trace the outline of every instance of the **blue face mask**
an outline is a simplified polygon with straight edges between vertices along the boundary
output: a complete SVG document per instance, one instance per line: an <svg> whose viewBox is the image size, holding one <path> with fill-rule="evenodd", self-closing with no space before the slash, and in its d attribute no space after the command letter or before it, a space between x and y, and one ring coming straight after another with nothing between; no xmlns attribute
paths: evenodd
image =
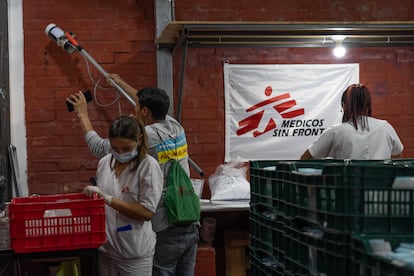
<svg viewBox="0 0 414 276"><path fill-rule="evenodd" d="M111 152L113 156L118 162L122 163L126 163L132 160L138 156L137 148L129 152L127 152L120 154L111 149Z"/></svg>

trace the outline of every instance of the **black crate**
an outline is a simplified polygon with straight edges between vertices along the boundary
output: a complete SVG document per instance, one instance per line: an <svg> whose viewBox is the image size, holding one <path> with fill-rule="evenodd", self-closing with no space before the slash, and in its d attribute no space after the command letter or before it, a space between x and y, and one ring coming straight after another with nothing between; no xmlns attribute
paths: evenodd
<svg viewBox="0 0 414 276"><path fill-rule="evenodd" d="M264 203L272 206L277 212L282 213L285 211L285 188L284 183L290 176L291 170L297 168L293 166L288 172L284 169L288 161L275 160L271 161L250 161L250 180L251 194L250 203ZM328 164L335 162L342 164L345 164L349 162L348 160L334 160L336 161L325 159L327 160L321 160L316 163L312 160L300 161L300 164L306 167L319 165L318 166L323 169L324 164Z"/></svg>
<svg viewBox="0 0 414 276"><path fill-rule="evenodd" d="M262 162L256 161L250 163L250 180L251 194L250 203L264 203L273 206L274 209L279 212L282 212L284 208L283 193L283 182L278 177L276 171L276 167L277 161L269 162L271 161Z"/></svg>
<svg viewBox="0 0 414 276"><path fill-rule="evenodd" d="M414 190L406 187L402 189L396 189L393 185L399 182L405 182L414 184L414 167L410 162L386 163L379 161L363 161L346 164L335 161L331 163L323 162L280 162L277 167L277 174L283 177L284 193L284 212L287 217L300 217L317 222L320 226L346 232L375 233L414 233Z"/></svg>
<svg viewBox="0 0 414 276"><path fill-rule="evenodd" d="M276 258L279 263L283 263L284 253L284 223L283 216L279 213L274 211L273 207L263 204L258 203L256 204L251 204L250 215L250 229L251 245L257 249L261 249L272 254Z"/></svg>
<svg viewBox="0 0 414 276"><path fill-rule="evenodd" d="M274 275L276 276L280 275L284 275L284 269L283 264L278 262L276 258L270 253L264 250L260 249L250 246L249 253L249 257L251 266L250 271L250 276Z"/></svg>
<svg viewBox="0 0 414 276"><path fill-rule="evenodd" d="M308 221L296 218L295 219L286 217L285 226L285 238L286 242L285 249L285 270L293 275L331 275L346 276L350 275L351 256L350 251L350 235L345 233L337 232L315 225Z"/></svg>
<svg viewBox="0 0 414 276"><path fill-rule="evenodd" d="M402 243L409 243L414 245L414 234L401 235L399 234L358 234L352 236L351 249L352 247L352 261L353 275L370 276L410 276L414 275L414 265L408 263L404 261L393 259L384 255L376 255L370 242L370 240L376 240L381 239L390 243L392 250L394 250ZM414 254L413 259L414 261Z"/></svg>

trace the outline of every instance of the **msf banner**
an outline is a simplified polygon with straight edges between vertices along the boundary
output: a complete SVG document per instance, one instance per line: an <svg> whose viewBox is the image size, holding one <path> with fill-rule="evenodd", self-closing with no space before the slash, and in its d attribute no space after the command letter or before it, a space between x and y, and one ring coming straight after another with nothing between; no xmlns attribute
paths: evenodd
<svg viewBox="0 0 414 276"><path fill-rule="evenodd" d="M341 122L342 116L340 101L342 93L350 84L359 82L359 64L306 64L284 65L235 65L224 63L225 90L226 132L225 162L238 157L248 160L297 160L310 144L321 135L325 129Z"/></svg>

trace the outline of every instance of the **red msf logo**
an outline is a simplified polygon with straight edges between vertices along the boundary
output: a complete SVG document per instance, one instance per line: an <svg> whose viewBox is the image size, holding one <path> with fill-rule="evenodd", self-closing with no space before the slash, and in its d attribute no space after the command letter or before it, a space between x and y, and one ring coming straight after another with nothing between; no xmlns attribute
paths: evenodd
<svg viewBox="0 0 414 276"><path fill-rule="evenodd" d="M246 112L255 112L255 113L246 118L238 122L239 128L236 132L237 136L240 136L255 129L256 129L253 133L253 137L257 137L277 127L276 121L272 118L268 121L264 130L262 131L256 130L264 114L265 110L259 110L263 107L268 105L272 105L272 108L278 112L283 119L293 118L304 114L304 109L302 108L286 111L297 105L296 101L292 99L279 103L280 101L285 100L290 98L290 93L284 93L270 98L266 100L258 103L246 109ZM272 87L268 86L264 92L267 97L270 97L273 91Z"/></svg>

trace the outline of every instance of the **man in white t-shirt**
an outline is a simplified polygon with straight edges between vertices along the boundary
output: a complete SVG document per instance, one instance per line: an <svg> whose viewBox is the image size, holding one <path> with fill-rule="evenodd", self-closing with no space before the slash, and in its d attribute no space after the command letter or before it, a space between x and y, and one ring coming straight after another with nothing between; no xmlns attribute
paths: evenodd
<svg viewBox="0 0 414 276"><path fill-rule="evenodd" d="M370 92L367 87L361 84L352 84L343 93L341 102L343 110L342 124L327 128L317 140L312 144L308 148L301 157L301 160L326 158L343 159L358 159L367 160L371 159L376 160L395 158L402 158L403 145L395 130L386 120L382 120L372 117L372 109Z"/></svg>

